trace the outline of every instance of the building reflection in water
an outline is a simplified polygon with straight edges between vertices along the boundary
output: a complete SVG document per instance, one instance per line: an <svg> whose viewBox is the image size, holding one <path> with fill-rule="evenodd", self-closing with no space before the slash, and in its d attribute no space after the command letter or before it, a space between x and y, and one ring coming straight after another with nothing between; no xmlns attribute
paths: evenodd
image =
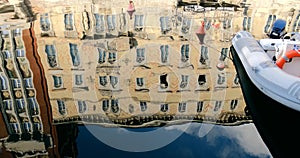
<svg viewBox="0 0 300 158"><path fill-rule="evenodd" d="M189 122L195 122L233 126L252 122L251 118L245 105L234 67L228 57L229 53L230 39L235 32L242 29L251 31L258 36L267 31L274 20L274 16L283 17L288 14L290 30L298 31L297 18L288 7L284 13L273 11L270 15L268 11L256 9L251 6L242 6L239 11L231 7L221 8L207 8L205 13L195 13L176 6L175 1L135 2L134 11L131 18L126 9L129 5L127 1L103 1L78 3L77 1L72 4L49 3L49 7L43 8L44 3L30 3L26 1L12 6L4 3L0 5L15 9L2 13L5 19L1 25L0 79L1 83L1 128L0 134L3 145L1 154L13 154L17 156L36 155L47 155L51 157L65 151L74 151L67 149L59 151L62 142L71 144L69 148L76 149L76 124L96 124L106 127L148 127L178 124ZM204 44L200 44L196 32L203 23L205 35ZM259 27L251 27L256 22L265 26ZM76 152L72 152L65 155L76 155ZM57 129L62 124L69 124ZM65 127L70 133L65 133Z"/></svg>

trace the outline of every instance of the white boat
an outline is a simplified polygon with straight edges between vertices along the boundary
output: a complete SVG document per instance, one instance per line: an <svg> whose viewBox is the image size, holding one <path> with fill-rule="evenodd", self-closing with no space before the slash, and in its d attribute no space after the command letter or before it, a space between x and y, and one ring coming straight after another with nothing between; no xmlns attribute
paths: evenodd
<svg viewBox="0 0 300 158"><path fill-rule="evenodd" d="M252 117L255 125L261 137L271 152L273 157L294 157L294 155L299 155L299 150L298 146L293 144L300 142L300 137L299 133L300 125L300 68L300 54L298 50L300 49L300 41L297 34L294 35L287 39L255 39L249 32L241 31L236 34L232 41L232 45L230 48L230 52L232 56L234 65L238 75L246 106Z"/></svg>
<svg viewBox="0 0 300 158"><path fill-rule="evenodd" d="M232 40L232 45L242 63L242 64L250 79L257 88L263 93L278 102L286 106L295 110L300 111L300 43L299 39L292 37L289 39L262 39L258 40L253 37L250 33L245 31L240 31L242 32L238 32Z"/></svg>

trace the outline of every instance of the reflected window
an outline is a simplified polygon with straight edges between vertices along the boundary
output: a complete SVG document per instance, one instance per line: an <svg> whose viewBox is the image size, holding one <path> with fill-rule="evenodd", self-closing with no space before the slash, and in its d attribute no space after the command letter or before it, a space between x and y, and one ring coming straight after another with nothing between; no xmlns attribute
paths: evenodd
<svg viewBox="0 0 300 158"><path fill-rule="evenodd" d="M86 112L87 108L86 102L81 100L79 100L78 103L78 109L79 113L82 113Z"/></svg>
<svg viewBox="0 0 300 158"><path fill-rule="evenodd" d="M111 31L115 30L116 26L116 15L107 15L107 26L109 31Z"/></svg>
<svg viewBox="0 0 300 158"><path fill-rule="evenodd" d="M3 51L4 53L5 60L6 59L12 58L12 53L10 51L6 50Z"/></svg>
<svg viewBox="0 0 300 158"><path fill-rule="evenodd" d="M21 88L21 83L19 79L12 79L13 83L13 87L16 88Z"/></svg>
<svg viewBox="0 0 300 158"><path fill-rule="evenodd" d="M181 75L181 79L180 88L186 88L188 84L188 77L190 76L186 75Z"/></svg>
<svg viewBox="0 0 300 158"><path fill-rule="evenodd" d="M223 29L227 29L231 28L232 19L227 19L223 20Z"/></svg>
<svg viewBox="0 0 300 158"><path fill-rule="evenodd" d="M300 28L300 13L297 14L299 15L297 15L293 24L293 26L292 31L295 32L299 32Z"/></svg>
<svg viewBox="0 0 300 158"><path fill-rule="evenodd" d="M104 49L97 48L98 50L99 55L98 62L100 64L104 63L106 58L106 51L102 50Z"/></svg>
<svg viewBox="0 0 300 158"><path fill-rule="evenodd" d="M111 84L113 88L116 88L118 83L118 77L114 76L109 76L110 78L110 84Z"/></svg>
<svg viewBox="0 0 300 158"><path fill-rule="evenodd" d="M243 30L246 31L250 31L251 29L251 24L252 26L251 22L251 19L253 18L245 16L243 20Z"/></svg>
<svg viewBox="0 0 300 158"><path fill-rule="evenodd" d="M108 61L111 65L112 64L116 61L116 52L109 52Z"/></svg>
<svg viewBox="0 0 300 158"><path fill-rule="evenodd" d="M181 31L184 35L185 34L189 33L191 26L191 19L186 17L184 17L182 21L182 24Z"/></svg>
<svg viewBox="0 0 300 158"><path fill-rule="evenodd" d="M31 115L38 115L39 114L38 107L39 109L38 104L38 102L37 104L36 98L28 98L29 103L31 112Z"/></svg>
<svg viewBox="0 0 300 158"><path fill-rule="evenodd" d="M212 25L212 20L210 19L204 18L205 29L208 30L209 30Z"/></svg>
<svg viewBox="0 0 300 158"><path fill-rule="evenodd" d="M107 82L108 84L107 80L107 76L99 76L99 81L100 85L105 86L106 86Z"/></svg>
<svg viewBox="0 0 300 158"><path fill-rule="evenodd" d="M217 101L216 100L214 109L215 113L217 111L219 111L220 107L221 109L222 101Z"/></svg>
<svg viewBox="0 0 300 158"><path fill-rule="evenodd" d="M25 112L25 104L24 99L16 99L16 102L19 114L20 113Z"/></svg>
<svg viewBox="0 0 300 158"><path fill-rule="evenodd" d="M40 19L40 26L42 31L49 31L50 29L50 18L48 13L43 13L45 14L41 14Z"/></svg>
<svg viewBox="0 0 300 158"><path fill-rule="evenodd" d="M42 130L42 126L41 123L34 123L34 130L37 131L41 131Z"/></svg>
<svg viewBox="0 0 300 158"><path fill-rule="evenodd" d="M143 87L144 85L144 78L136 78L136 85L139 87Z"/></svg>
<svg viewBox="0 0 300 158"><path fill-rule="evenodd" d="M25 51L22 49L16 49L16 56L19 57L25 57Z"/></svg>
<svg viewBox="0 0 300 158"><path fill-rule="evenodd" d="M13 134L14 133L15 134L20 133L20 128L18 124L16 123L10 123L10 127Z"/></svg>
<svg viewBox="0 0 300 158"><path fill-rule="evenodd" d="M3 100L3 102L5 110L12 110L12 100Z"/></svg>
<svg viewBox="0 0 300 158"><path fill-rule="evenodd" d="M236 99L232 100L231 99L230 108L232 110L234 110L236 107L238 103L238 100Z"/></svg>
<svg viewBox="0 0 300 158"><path fill-rule="evenodd" d="M66 110L65 103L63 100L57 100L58 110L61 115L62 115L66 114Z"/></svg>
<svg viewBox="0 0 300 158"><path fill-rule="evenodd" d="M26 78L25 80L24 78L24 83L26 88L33 88L32 79L33 78Z"/></svg>
<svg viewBox="0 0 300 158"><path fill-rule="evenodd" d="M129 104L129 113L133 113L134 111L134 106L131 104Z"/></svg>
<svg viewBox="0 0 300 158"><path fill-rule="evenodd" d="M56 55L56 51L54 45L45 45L45 51L47 55L48 63L52 68L57 66Z"/></svg>
<svg viewBox="0 0 300 158"><path fill-rule="evenodd" d="M31 124L29 122L25 122L23 123L23 127L25 131L26 132L31 132Z"/></svg>
<svg viewBox="0 0 300 158"><path fill-rule="evenodd" d="M239 83L239 79L237 74L236 73L234 80L234 84L238 85Z"/></svg>
<svg viewBox="0 0 300 158"><path fill-rule="evenodd" d="M17 28L13 30L14 35L17 36L21 36L21 32L22 32L21 28Z"/></svg>
<svg viewBox="0 0 300 158"><path fill-rule="evenodd" d="M219 75L218 73L217 84L221 85L225 83L226 79L225 81L226 77L225 79L225 74L224 73L220 73Z"/></svg>
<svg viewBox="0 0 300 158"><path fill-rule="evenodd" d="M164 74L160 76L160 87L161 89L165 89L168 88L167 75L168 74Z"/></svg>
<svg viewBox="0 0 300 158"><path fill-rule="evenodd" d="M197 101L197 112L202 112L203 110L204 102L203 101L199 101L198 103Z"/></svg>
<svg viewBox="0 0 300 158"><path fill-rule="evenodd" d="M135 31L142 31L144 26L144 15L135 15L134 20L134 27Z"/></svg>
<svg viewBox="0 0 300 158"><path fill-rule="evenodd" d="M201 48L200 59L199 60L201 64L207 64L208 56L208 47L207 46L203 46L202 44Z"/></svg>
<svg viewBox="0 0 300 158"><path fill-rule="evenodd" d="M4 76L0 75L0 77L1 85L0 83L1 90L7 90L8 88L8 84L6 78Z"/></svg>
<svg viewBox="0 0 300 158"><path fill-rule="evenodd" d="M181 102L182 103L179 103L178 110L180 113L181 111L181 113L186 111L186 103L185 102Z"/></svg>
<svg viewBox="0 0 300 158"><path fill-rule="evenodd" d="M170 19L170 18L166 16L167 17L160 17L160 26L162 34L165 34L171 30Z"/></svg>
<svg viewBox="0 0 300 158"><path fill-rule="evenodd" d="M82 75L76 74L75 77L75 85L79 86L83 84L83 79Z"/></svg>
<svg viewBox="0 0 300 158"><path fill-rule="evenodd" d="M105 30L104 15L100 15L97 13L94 14L95 20L95 32L97 33L101 33L105 31Z"/></svg>
<svg viewBox="0 0 300 158"><path fill-rule="evenodd" d="M147 103L142 101L141 100L140 105L141 111L143 112L147 110Z"/></svg>
<svg viewBox="0 0 300 158"><path fill-rule="evenodd" d="M64 17L65 30L70 31L74 30L73 26L74 24L73 18L73 14L71 13L67 13L69 14L65 14Z"/></svg>
<svg viewBox="0 0 300 158"><path fill-rule="evenodd" d="M219 59L221 61L225 61L226 58L228 54L228 48L222 48L221 53Z"/></svg>
<svg viewBox="0 0 300 158"><path fill-rule="evenodd" d="M265 26L264 29L264 33L269 33L271 27L276 20L276 15L269 15Z"/></svg>
<svg viewBox="0 0 300 158"><path fill-rule="evenodd" d="M80 58L78 50L77 44L75 44L69 43L71 57L72 59L73 66L79 66L80 64Z"/></svg>
<svg viewBox="0 0 300 158"><path fill-rule="evenodd" d="M206 75L199 75L198 78L198 84L201 86L205 84L206 82Z"/></svg>
<svg viewBox="0 0 300 158"><path fill-rule="evenodd" d="M52 78L53 76L54 86L56 88L62 88L63 84L62 77L61 76L53 75Z"/></svg>
<svg viewBox="0 0 300 158"><path fill-rule="evenodd" d="M119 112L119 108L118 101L117 99L112 99L111 102L111 109L113 113L115 113Z"/></svg>
<svg viewBox="0 0 300 158"><path fill-rule="evenodd" d="M102 109L104 112L108 111L109 107L109 100L106 99L102 101Z"/></svg>
<svg viewBox="0 0 300 158"><path fill-rule="evenodd" d="M161 109L160 107L161 112L167 112L169 107L168 108L168 104L161 104Z"/></svg>
<svg viewBox="0 0 300 158"><path fill-rule="evenodd" d="M168 61L169 50L169 46L167 45L162 45L160 46L161 58L161 62L163 63L167 63Z"/></svg>
<svg viewBox="0 0 300 158"><path fill-rule="evenodd" d="M184 62L188 61L189 59L189 44L185 44L181 46L181 61Z"/></svg>
<svg viewBox="0 0 300 158"><path fill-rule="evenodd" d="M143 62L145 59L145 48L137 48L136 51L136 62L139 63Z"/></svg>

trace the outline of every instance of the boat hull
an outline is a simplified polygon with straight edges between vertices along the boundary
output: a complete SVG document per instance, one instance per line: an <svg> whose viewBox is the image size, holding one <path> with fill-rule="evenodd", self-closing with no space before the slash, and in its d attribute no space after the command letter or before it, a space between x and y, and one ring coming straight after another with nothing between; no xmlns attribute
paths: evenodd
<svg viewBox="0 0 300 158"><path fill-rule="evenodd" d="M266 95L257 88L250 79L238 55L233 46L231 46L230 51L233 58L233 62L238 75L243 95L248 109L253 118L254 123L263 140L269 149L271 153L274 157L294 157L299 154L299 146L297 145L300 141L300 112L290 108L280 103Z"/></svg>

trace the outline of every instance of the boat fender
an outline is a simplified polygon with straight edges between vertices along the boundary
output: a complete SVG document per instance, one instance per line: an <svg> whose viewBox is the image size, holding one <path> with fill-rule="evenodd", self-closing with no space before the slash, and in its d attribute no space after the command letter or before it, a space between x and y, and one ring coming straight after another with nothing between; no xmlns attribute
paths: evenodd
<svg viewBox="0 0 300 158"><path fill-rule="evenodd" d="M280 68L282 69L284 64L287 62L285 61L288 61L294 57L300 57L300 50L291 50L289 51L284 54L278 59L276 61L276 65Z"/></svg>

